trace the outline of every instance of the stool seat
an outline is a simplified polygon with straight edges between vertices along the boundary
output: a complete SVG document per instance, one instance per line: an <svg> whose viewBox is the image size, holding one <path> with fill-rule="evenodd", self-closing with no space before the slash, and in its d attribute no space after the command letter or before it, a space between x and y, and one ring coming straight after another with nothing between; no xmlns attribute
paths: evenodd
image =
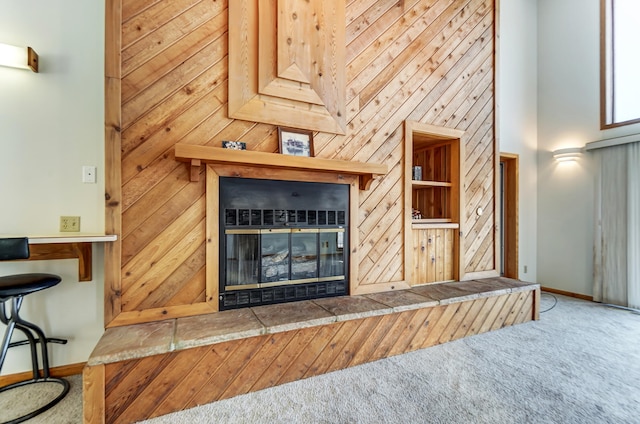
<svg viewBox="0 0 640 424"><path fill-rule="evenodd" d="M61 282L61 278L57 275L44 273L28 273L26 274L19 274L0 277L0 298L14 296L25 295L52 287Z"/></svg>

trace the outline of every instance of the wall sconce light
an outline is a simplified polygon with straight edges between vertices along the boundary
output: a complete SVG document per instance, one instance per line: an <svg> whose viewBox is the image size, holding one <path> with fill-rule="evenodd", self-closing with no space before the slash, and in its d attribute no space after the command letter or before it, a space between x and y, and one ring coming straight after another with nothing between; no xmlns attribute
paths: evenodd
<svg viewBox="0 0 640 424"><path fill-rule="evenodd" d="M558 162L562 162L575 161L579 159L582 156L583 150L582 148L566 148L564 149L560 149L553 151L553 156Z"/></svg>
<svg viewBox="0 0 640 424"><path fill-rule="evenodd" d="M10 67L24 69L30 69L34 72L38 73L38 54L30 47L20 47L2 43L0 43L0 66Z"/></svg>

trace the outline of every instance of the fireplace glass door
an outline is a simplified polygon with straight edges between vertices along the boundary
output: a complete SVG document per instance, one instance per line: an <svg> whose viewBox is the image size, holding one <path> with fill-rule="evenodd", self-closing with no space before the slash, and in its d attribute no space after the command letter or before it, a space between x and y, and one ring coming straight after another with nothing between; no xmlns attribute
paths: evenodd
<svg viewBox="0 0 640 424"><path fill-rule="evenodd" d="M274 230L261 230L261 249L260 253L261 259L261 276L260 283L273 283L282 284L282 282L290 280L289 262L290 262L289 248L290 240L290 230L286 229L276 229Z"/></svg>
<svg viewBox="0 0 640 424"><path fill-rule="evenodd" d="M323 229L319 233L320 250L319 271L319 277L321 281L333 280L337 277L344 278L345 273L344 250L344 229L327 230Z"/></svg>
<svg viewBox="0 0 640 424"><path fill-rule="evenodd" d="M312 282L342 280L345 276L344 228L321 229L309 228L305 229L261 229L225 230L226 247L225 290L229 291L251 289Z"/></svg>
<svg viewBox="0 0 640 424"><path fill-rule="evenodd" d="M318 273L318 230L310 229L296 229L291 234L291 254L292 258L291 271L291 278L299 283L317 281Z"/></svg>
<svg viewBox="0 0 640 424"><path fill-rule="evenodd" d="M227 286L234 289L256 288L259 287L259 271L260 263L258 252L260 238L260 234L259 230L228 230L226 233L226 257L225 278Z"/></svg>

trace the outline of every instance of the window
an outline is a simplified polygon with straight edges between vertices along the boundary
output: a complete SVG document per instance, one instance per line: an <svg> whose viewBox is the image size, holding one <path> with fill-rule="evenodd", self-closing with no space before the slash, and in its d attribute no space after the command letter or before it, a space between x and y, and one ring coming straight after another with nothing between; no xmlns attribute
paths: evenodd
<svg viewBox="0 0 640 424"><path fill-rule="evenodd" d="M603 129L635 123L640 123L640 57L637 43L640 38L640 0L601 0L601 125Z"/></svg>

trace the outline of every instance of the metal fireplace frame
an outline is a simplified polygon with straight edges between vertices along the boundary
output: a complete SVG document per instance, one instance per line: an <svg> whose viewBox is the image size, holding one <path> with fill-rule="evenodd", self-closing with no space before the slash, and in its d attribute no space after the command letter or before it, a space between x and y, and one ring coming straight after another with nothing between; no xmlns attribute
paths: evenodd
<svg viewBox="0 0 640 424"><path fill-rule="evenodd" d="M223 310L325 297L349 295L349 253L350 189L348 185L335 183L227 177L219 177L219 268L219 310ZM293 278L302 272L293 272L298 265L294 259L294 240L299 241L304 237L307 246L315 239L315 259L305 259L306 266L315 262L315 275L308 275L303 278ZM266 264L264 243L276 240L286 245L286 253L277 266L278 271L273 271L268 276L264 271L275 266ZM237 249L243 252L253 252L252 259L244 259L250 272L232 272L232 265L244 260L238 258ZM243 241L244 248L236 246Z"/></svg>

